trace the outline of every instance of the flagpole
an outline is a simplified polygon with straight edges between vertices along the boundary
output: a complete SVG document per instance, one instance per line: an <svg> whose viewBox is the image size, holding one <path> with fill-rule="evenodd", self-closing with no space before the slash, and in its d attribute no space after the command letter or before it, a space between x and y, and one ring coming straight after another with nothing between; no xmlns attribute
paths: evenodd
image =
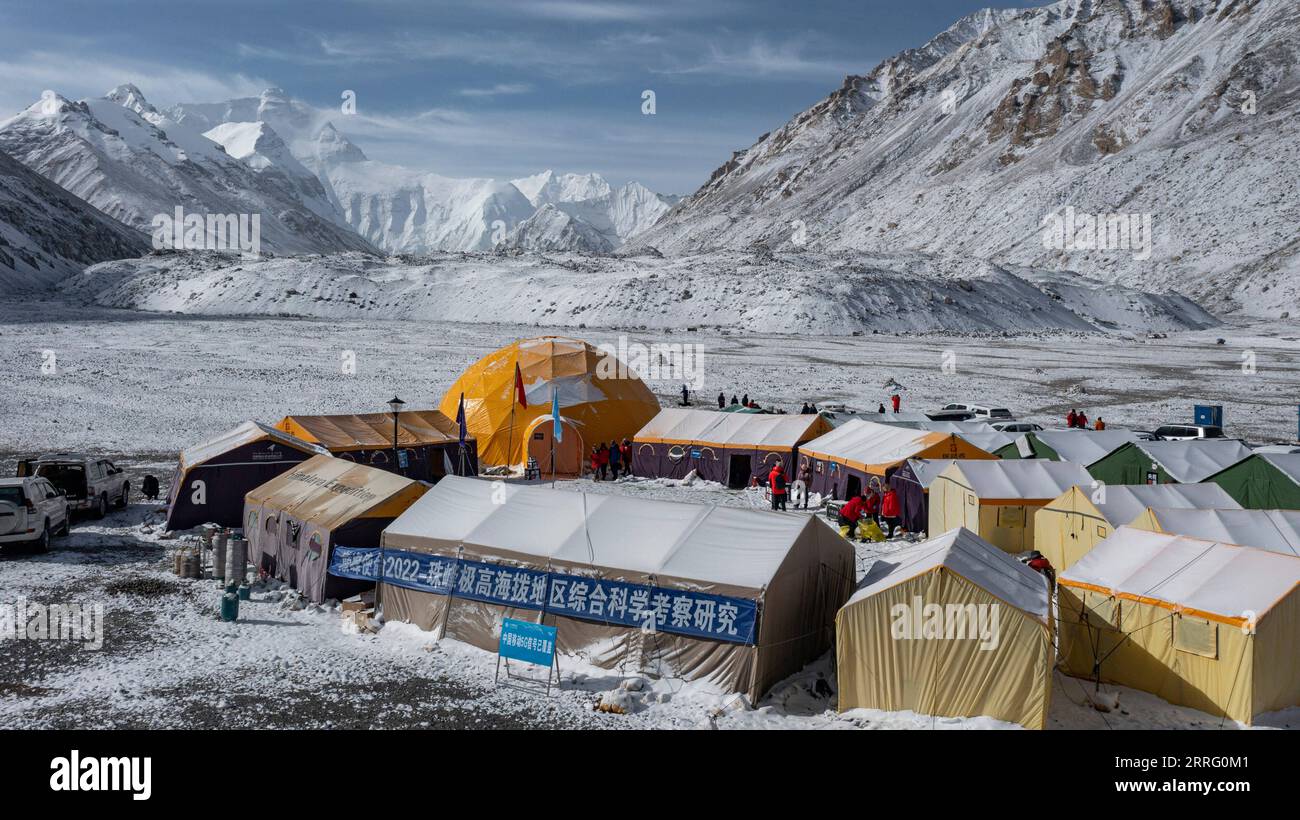
<svg viewBox="0 0 1300 820"><path fill-rule="evenodd" d="M558 407L558 401L554 386L553 385L552 406L552 423L553 427L550 442L550 459L552 471L552 485L554 489L556 478L555 451L555 441L559 426Z"/></svg>
<svg viewBox="0 0 1300 820"><path fill-rule="evenodd" d="M511 410L508 437L507 450L507 457L508 461L512 457L513 447L513 431L515 416L515 409L517 402L516 389L516 385L512 383L511 392ZM512 469L513 464L510 465Z"/></svg>

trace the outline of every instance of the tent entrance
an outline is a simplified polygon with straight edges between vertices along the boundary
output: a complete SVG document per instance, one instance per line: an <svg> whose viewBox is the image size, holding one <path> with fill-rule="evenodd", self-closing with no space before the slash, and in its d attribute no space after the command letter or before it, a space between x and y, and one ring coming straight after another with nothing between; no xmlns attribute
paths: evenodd
<svg viewBox="0 0 1300 820"><path fill-rule="evenodd" d="M562 435L560 440L554 442L554 462L552 458L553 423L549 416L539 417L532 427L526 432L528 444L528 456L535 460L543 478L548 478L552 475L570 477L581 475L584 455L586 451L582 437L577 428L569 421L561 419Z"/></svg>
<svg viewBox="0 0 1300 820"><path fill-rule="evenodd" d="M728 478L727 482L730 489L744 489L750 482L752 470L752 457L744 454L731 454L728 460Z"/></svg>
<svg viewBox="0 0 1300 820"><path fill-rule="evenodd" d="M844 500L846 500L862 494L862 483L858 476L850 474L847 478Z"/></svg>

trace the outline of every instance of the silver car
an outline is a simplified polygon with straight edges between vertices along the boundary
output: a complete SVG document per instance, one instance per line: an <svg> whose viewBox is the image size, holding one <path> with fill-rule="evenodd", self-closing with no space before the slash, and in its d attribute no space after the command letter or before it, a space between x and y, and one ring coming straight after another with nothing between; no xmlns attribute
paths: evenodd
<svg viewBox="0 0 1300 820"><path fill-rule="evenodd" d="M44 477L28 477L0 478L0 546L12 544L31 544L43 553L48 550L55 534L67 535L69 525L68 503L65 494Z"/></svg>

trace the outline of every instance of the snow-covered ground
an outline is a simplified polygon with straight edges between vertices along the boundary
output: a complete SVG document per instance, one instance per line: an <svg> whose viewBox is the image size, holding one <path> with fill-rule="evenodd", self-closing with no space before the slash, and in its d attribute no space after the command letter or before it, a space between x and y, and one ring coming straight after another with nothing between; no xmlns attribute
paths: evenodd
<svg viewBox="0 0 1300 820"><path fill-rule="evenodd" d="M928 410L962 399L1007 407L1026 420L1060 427L1069 408L1078 408L1114 427L1148 429L1161 423L1191 421L1193 403L1223 403L1230 432L1261 442L1295 440L1300 369L1300 323L1273 322L1148 338L1129 334L917 335L838 337L589 329L364 320L203 317L74 307L55 300L0 303L0 451L76 449L171 458L178 450L253 418L274 423L288 413L381 412L394 392L412 406L436 406L447 388L470 363L516 338L555 333L616 345L622 335L629 344L697 344L703 377L696 398L711 405L719 392L749 395L761 404L797 411L804 401L842 402L868 411L887 401L886 381L901 383L903 410ZM665 405L679 401L680 380L650 382ZM343 373L344 355L355 354L355 374Z"/></svg>
<svg viewBox="0 0 1300 820"><path fill-rule="evenodd" d="M157 531L158 505L137 504L101 522L79 521L50 555L0 554L0 603L100 601L108 610L104 649L88 652L63 642L0 642L0 727L141 726L268 726L722 728L987 728L1001 723L860 710L840 715L817 681L835 682L828 655L780 685L758 704L677 679L629 683L622 673L560 663L564 681L550 696L493 685L495 655L392 623L375 635L348 632L337 610L295 607L285 589L259 587L234 626L219 621L216 584L178 579L169 572L168 553L177 544ZM0 306L0 471L8 475L18 454L38 450L89 450L113 453L135 478L146 471L168 480L176 451L252 417L273 422L288 412L379 411L394 392L416 407L432 405L467 364L514 338L547 332L538 327L343 320L206 318L138 313L35 301ZM951 400L979 399L1011 407L1026 418L1053 424L1072 405L1121 427L1188 419L1193 401L1224 402L1232 431L1263 441L1294 438L1299 327L1271 324L1177 334L1155 339L1110 335L800 337L696 333L632 333L629 342L694 342L704 350L703 402L723 390L795 411L804 400L839 401L874 410L890 377L904 385L904 409L929 409ZM1104 687L1105 699L1118 705L1104 714L1086 704L1090 684L1057 675L1049 724L1053 728L1220 727L1219 718L1170 705L1142 692ZM617 482L561 482L563 487L741 506L762 506L762 498L709 483L627 479ZM617 690L632 712L620 716L593 710L601 695ZM909 542L858 547L860 575L876 558ZM618 341L619 330L568 331L594 343ZM665 404L677 401L678 381L653 383ZM1267 718L1266 725L1297 726L1300 711ZM356 352L356 374L344 374L340 365L344 351ZM1243 372L1243 353L1253 352L1254 373ZM41 374L52 350L55 373Z"/></svg>
<svg viewBox="0 0 1300 820"><path fill-rule="evenodd" d="M829 653L777 686L757 704L703 684L673 679L646 680L633 671L603 670L561 657L559 685L547 696L535 682L542 674L516 667L515 674L534 679L498 686L494 654L399 623L385 624L377 634L358 633L333 606L304 605L279 584L257 585L235 624L218 620L219 592L215 581L179 580L168 568L170 549L197 536L166 537L159 531L160 505L138 503L99 522L80 521L49 555L0 551L3 602L103 604L105 625L103 647L92 651L64 641L0 640L0 728L469 728L978 729L1018 727L988 718L958 719L860 709L838 714L834 700L835 677ZM1111 709L1103 714L1088 704L1091 684L1056 674L1049 728L1238 728L1236 723L1166 703L1141 691L1105 686L1100 697ZM674 487L671 483L626 479L616 483L562 482L562 486L742 505L757 503L747 494L704 483ZM858 548L860 578L877 558L911 543L902 540ZM1266 717L1261 726L1300 727L1300 709ZM611 714L595 710L602 699L619 703L628 713Z"/></svg>

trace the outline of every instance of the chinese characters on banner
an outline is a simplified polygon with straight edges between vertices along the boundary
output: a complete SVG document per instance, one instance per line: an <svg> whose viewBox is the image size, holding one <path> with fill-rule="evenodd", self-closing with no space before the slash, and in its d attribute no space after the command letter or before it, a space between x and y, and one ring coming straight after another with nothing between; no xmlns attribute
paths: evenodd
<svg viewBox="0 0 1300 820"><path fill-rule="evenodd" d="M757 602L747 599L486 563L406 551L384 550L382 580L387 583L429 593L454 596L502 606L538 610L563 616L639 628L652 622L657 631L752 645L756 639ZM338 546L331 557L330 572L335 576L380 581L380 550Z"/></svg>

